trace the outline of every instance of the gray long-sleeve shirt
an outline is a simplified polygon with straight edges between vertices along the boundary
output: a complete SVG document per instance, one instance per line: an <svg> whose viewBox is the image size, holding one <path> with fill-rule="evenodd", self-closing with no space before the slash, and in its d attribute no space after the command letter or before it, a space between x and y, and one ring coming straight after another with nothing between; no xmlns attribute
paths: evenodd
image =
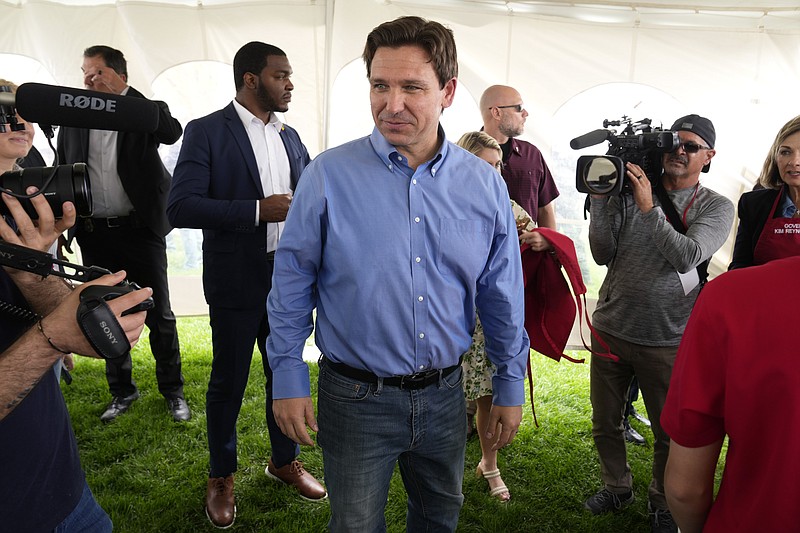
<svg viewBox="0 0 800 533"><path fill-rule="evenodd" d="M655 206L647 215L640 211L631 196L591 199L589 237L592 254L598 264L608 266L608 272L601 287L596 310L592 319L595 326L629 342L650 346L678 346L700 286L685 295L678 274L690 271L720 248L729 234L734 216L733 203L723 196L699 185L695 196L695 187L667 192L678 213L684 217L688 230L685 235L677 232L666 218L657 198L653 198Z"/></svg>

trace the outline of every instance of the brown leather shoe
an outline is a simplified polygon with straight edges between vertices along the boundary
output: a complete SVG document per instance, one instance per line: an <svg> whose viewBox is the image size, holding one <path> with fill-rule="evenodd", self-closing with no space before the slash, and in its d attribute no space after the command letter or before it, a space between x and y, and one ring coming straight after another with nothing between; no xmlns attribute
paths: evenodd
<svg viewBox="0 0 800 533"><path fill-rule="evenodd" d="M234 475L232 474L226 477L208 478L206 501L206 514L209 520L215 527L224 529L229 527L234 523L236 512L234 493Z"/></svg>
<svg viewBox="0 0 800 533"><path fill-rule="evenodd" d="M304 470L302 462L296 460L280 468L276 468L271 458L265 471L268 476L282 482L287 485L294 486L302 498L311 501L319 501L327 498L327 492L323 485L312 475Z"/></svg>

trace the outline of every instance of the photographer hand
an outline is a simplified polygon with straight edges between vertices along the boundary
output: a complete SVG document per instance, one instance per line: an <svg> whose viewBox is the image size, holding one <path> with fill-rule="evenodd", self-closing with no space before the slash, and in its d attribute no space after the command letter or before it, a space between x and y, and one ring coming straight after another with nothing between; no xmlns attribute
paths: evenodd
<svg viewBox="0 0 800 533"><path fill-rule="evenodd" d="M628 162L626 165L628 181L632 188L635 203L643 214L648 213L654 206L652 195L652 187L650 181L643 170L638 165Z"/></svg>
<svg viewBox="0 0 800 533"><path fill-rule="evenodd" d="M291 194L275 194L259 200L259 220L266 222L281 222L285 220L292 200Z"/></svg>
<svg viewBox="0 0 800 533"><path fill-rule="evenodd" d="M76 313L80 300L79 289L71 292L64 300L60 295L50 295L59 305L35 326L31 327L9 347L0 354L0 420L13 411L38 383L46 372L52 372L52 365L67 352L74 352L96 357L88 341L83 335L77 322ZM122 312L139 303L151 295L152 291L146 288L115 298L108 303L132 346L137 342L144 326L145 311L121 317ZM125 278L124 271L104 276L84 285L115 285Z"/></svg>
<svg viewBox="0 0 800 533"><path fill-rule="evenodd" d="M82 285L75 290L51 313L41 320L41 324L44 332L54 345L64 352L72 352L91 357L99 357L83 334L76 320L76 313L80 300L80 292L85 288L92 285L114 286L125 279L125 271L106 275ZM118 321L132 347L137 343L143 327L146 315L144 311L128 315L122 316L123 312L140 303L152 295L152 289L144 288L110 300L106 302Z"/></svg>
<svg viewBox="0 0 800 533"><path fill-rule="evenodd" d="M62 205L63 213L63 219L56 220L50 207L43 194L37 195L29 200L34 207L38 216L38 222L33 222L24 210L18 199L3 193L2 198L6 205L18 228L16 233L0 216L0 236L4 241L20 245L37 250L46 252L62 233L74 225L76 218L76 211L74 205L70 202L66 202ZM35 187L31 186L26 189L26 194L33 194L39 190Z"/></svg>

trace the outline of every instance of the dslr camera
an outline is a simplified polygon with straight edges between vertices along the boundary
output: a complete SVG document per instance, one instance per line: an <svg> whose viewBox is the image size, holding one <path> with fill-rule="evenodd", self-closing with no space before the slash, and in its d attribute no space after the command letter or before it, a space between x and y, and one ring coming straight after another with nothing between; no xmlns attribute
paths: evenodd
<svg viewBox="0 0 800 533"><path fill-rule="evenodd" d="M595 130L573 139L570 143L571 148L579 150L608 140L609 146L605 155L587 155L579 157L576 172L576 187L579 192L595 195L615 195L630 194L632 190L626 178L625 163L630 162L640 166L654 187L661 176L663 154L671 152L677 148L680 143L678 133L652 127L649 117L636 122L624 115L620 120L603 120L603 129ZM610 127L624 127L620 134Z"/></svg>

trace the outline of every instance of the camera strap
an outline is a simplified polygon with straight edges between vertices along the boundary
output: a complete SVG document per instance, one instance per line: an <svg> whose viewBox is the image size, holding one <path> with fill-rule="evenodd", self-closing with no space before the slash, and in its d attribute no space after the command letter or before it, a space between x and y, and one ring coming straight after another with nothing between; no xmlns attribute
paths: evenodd
<svg viewBox="0 0 800 533"><path fill-rule="evenodd" d="M105 359L117 359L127 354L130 350L131 346L123 329L108 305L102 297L93 295L85 295L86 291L82 291L80 304L77 310L77 321L84 335L96 352Z"/></svg>
<svg viewBox="0 0 800 533"><path fill-rule="evenodd" d="M686 234L687 229L682 222L677 210L668 195L666 190L659 181L655 187L655 193L668 220L675 230L682 234ZM696 266L700 283L700 287L704 285L708 277L707 269L711 259L707 259Z"/></svg>

